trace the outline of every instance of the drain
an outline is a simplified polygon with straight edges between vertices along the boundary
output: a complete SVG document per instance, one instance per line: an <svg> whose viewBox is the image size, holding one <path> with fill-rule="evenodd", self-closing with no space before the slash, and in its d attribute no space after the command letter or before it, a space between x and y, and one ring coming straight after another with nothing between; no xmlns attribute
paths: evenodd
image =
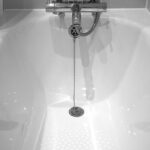
<svg viewBox="0 0 150 150"><path fill-rule="evenodd" d="M83 115L84 114L84 110L80 107L75 107L75 106L69 109L69 114L74 117L79 117Z"/></svg>
<svg viewBox="0 0 150 150"><path fill-rule="evenodd" d="M74 38L76 38L80 36L79 33L80 26L78 25L72 25L68 28L70 29L68 30L70 35Z"/></svg>

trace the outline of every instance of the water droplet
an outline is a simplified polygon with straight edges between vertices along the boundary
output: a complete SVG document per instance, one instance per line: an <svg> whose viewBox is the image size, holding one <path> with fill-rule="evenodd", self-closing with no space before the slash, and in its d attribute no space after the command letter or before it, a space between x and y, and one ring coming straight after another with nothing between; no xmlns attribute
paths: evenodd
<svg viewBox="0 0 150 150"><path fill-rule="evenodd" d="M11 136L9 139L9 141L13 141L14 140Z"/></svg>
<svg viewBox="0 0 150 150"><path fill-rule="evenodd" d="M27 108L25 107L22 109L27 110Z"/></svg>

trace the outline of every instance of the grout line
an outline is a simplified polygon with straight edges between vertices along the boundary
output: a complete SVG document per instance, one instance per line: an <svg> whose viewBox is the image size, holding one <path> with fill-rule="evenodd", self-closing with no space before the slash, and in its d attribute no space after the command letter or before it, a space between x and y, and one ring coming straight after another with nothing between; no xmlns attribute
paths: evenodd
<svg viewBox="0 0 150 150"><path fill-rule="evenodd" d="M146 10L148 14L150 14L150 10L147 8Z"/></svg>
<svg viewBox="0 0 150 150"><path fill-rule="evenodd" d="M146 0L145 7L146 8L148 8L148 0Z"/></svg>
<svg viewBox="0 0 150 150"><path fill-rule="evenodd" d="M0 0L0 15L4 14L3 13L3 0Z"/></svg>
<svg viewBox="0 0 150 150"><path fill-rule="evenodd" d="M148 0L146 0L146 7L148 12L150 13L150 9L149 5L150 1Z"/></svg>

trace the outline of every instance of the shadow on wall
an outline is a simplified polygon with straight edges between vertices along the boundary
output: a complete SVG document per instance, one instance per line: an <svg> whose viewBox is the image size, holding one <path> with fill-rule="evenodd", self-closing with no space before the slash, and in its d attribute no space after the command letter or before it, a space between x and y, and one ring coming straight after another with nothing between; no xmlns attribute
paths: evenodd
<svg viewBox="0 0 150 150"><path fill-rule="evenodd" d="M8 11L4 11L3 15L1 16L0 23L0 30L1 30L13 27L14 26L20 22L22 21L20 20L22 20L27 16L29 15L31 11L24 11L14 10L16 11L12 10L12 11L10 10Z"/></svg>
<svg viewBox="0 0 150 150"><path fill-rule="evenodd" d="M112 94L116 91L124 77L132 59L136 46L137 41L140 33L138 29L133 26L127 25L119 22L117 23L114 18L110 22L108 17L102 17L98 28L90 35L86 37L80 37L77 41L76 46L77 44L76 55L76 59L81 59L82 69L83 67L84 80L86 92L86 99L91 100L99 101L106 100ZM68 33L68 28L71 23L71 18L68 19L60 18L56 16L54 20L50 22L53 44L55 53L61 56L69 59L73 57L73 44L72 39ZM86 17L81 20L84 20L83 25L83 29L88 30L92 24L92 18ZM96 88L96 93L95 91Z"/></svg>

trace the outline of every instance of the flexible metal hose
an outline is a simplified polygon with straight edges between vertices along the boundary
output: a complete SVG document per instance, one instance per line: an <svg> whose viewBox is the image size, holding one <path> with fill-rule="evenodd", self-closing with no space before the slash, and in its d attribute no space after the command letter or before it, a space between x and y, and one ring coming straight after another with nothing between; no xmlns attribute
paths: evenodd
<svg viewBox="0 0 150 150"><path fill-rule="evenodd" d="M86 33L82 32L82 28L78 28L78 30L77 31L80 36L86 36L90 34L92 32L93 32L97 25L99 21L100 15L101 13L100 12L96 12L93 24L91 28L90 27L89 31L85 32Z"/></svg>

